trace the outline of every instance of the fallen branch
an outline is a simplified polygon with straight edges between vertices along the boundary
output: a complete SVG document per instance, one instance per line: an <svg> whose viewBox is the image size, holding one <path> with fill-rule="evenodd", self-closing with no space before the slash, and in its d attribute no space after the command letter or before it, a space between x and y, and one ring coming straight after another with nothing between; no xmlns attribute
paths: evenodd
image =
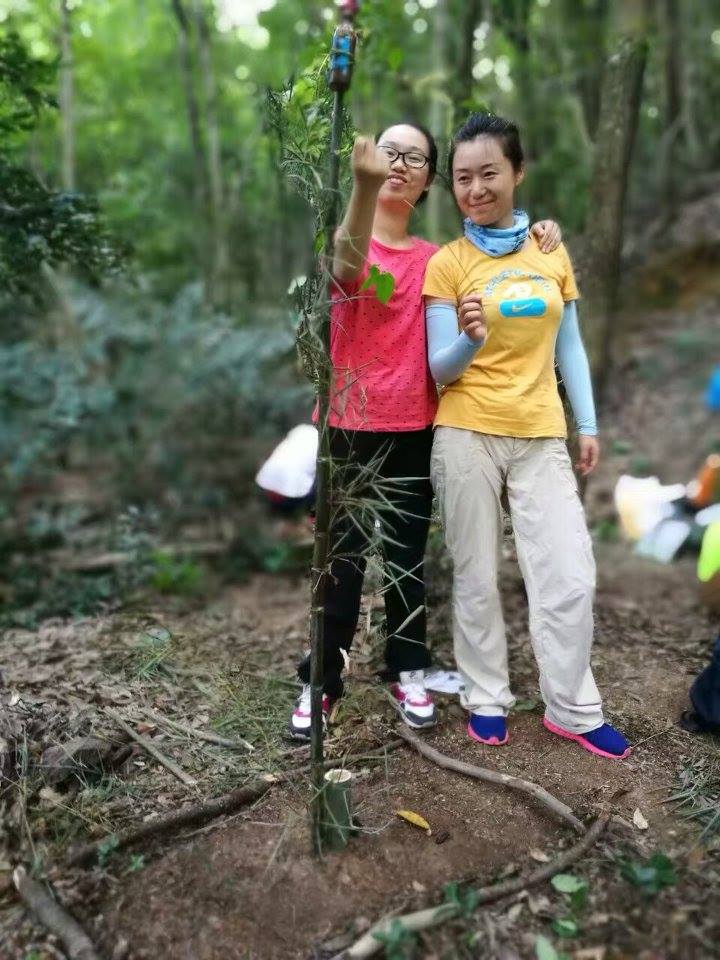
<svg viewBox="0 0 720 960"><path fill-rule="evenodd" d="M184 784L191 787L197 785L197 780L185 772L173 761L164 754L152 743L146 738L135 731L133 727L125 721L123 717L111 708L107 707L104 711L137 743L151 756L167 769L179 780Z"/></svg>
<svg viewBox="0 0 720 960"><path fill-rule="evenodd" d="M174 833L185 827L200 825L224 815L233 813L237 810L254 802L264 795L272 786L295 779L309 772L311 764L305 764L281 773L272 779L257 779L220 797L187 807L178 812L146 822L139 827L129 829L116 834L112 852L132 846L141 841ZM324 762L325 769L380 757L402 745L403 741L398 739L380 747L362 754L329 759ZM104 840L84 845L71 851L67 861L67 866L81 866L93 863L103 846Z"/></svg>
<svg viewBox="0 0 720 960"><path fill-rule="evenodd" d="M164 716L147 708L144 713L157 723L179 731L212 744L236 750L240 749L249 752L254 752L254 746L240 737L235 740L228 739L214 733L195 728Z"/></svg>
<svg viewBox="0 0 720 960"><path fill-rule="evenodd" d="M98 573L136 562L136 557L132 552L120 551L109 551L104 553L79 557L66 550L51 553L52 564L63 570L81 573ZM226 554L230 547L230 542L212 541L210 542L192 542L175 545L161 545L156 548L158 553L167 554L173 557L211 557Z"/></svg>
<svg viewBox="0 0 720 960"><path fill-rule="evenodd" d="M582 857L585 852L592 847L607 827L611 815L607 813L601 815L574 846L551 862L535 871L525 878L517 878L478 889L478 907L500 900L543 882L566 869ZM399 922L408 931L415 932L433 927L457 916L459 911L458 904L446 903L398 917L387 918L379 922L339 956L348 960L362 960L375 954L383 948L383 943L377 937L388 933L394 923Z"/></svg>
<svg viewBox="0 0 720 960"><path fill-rule="evenodd" d="M45 927L50 932L60 939L70 960L99 960L90 940L80 926L70 915L47 891L44 886L28 876L24 867L18 865L13 874L13 882L19 896L27 908Z"/></svg>
<svg viewBox="0 0 720 960"><path fill-rule="evenodd" d="M570 808L537 784L517 777L469 764L446 755L427 744L407 728L401 728L396 732L420 753L441 767L452 770L465 776L478 779L531 795L558 817L566 822L579 834L584 834L586 829L583 823L575 817Z"/></svg>

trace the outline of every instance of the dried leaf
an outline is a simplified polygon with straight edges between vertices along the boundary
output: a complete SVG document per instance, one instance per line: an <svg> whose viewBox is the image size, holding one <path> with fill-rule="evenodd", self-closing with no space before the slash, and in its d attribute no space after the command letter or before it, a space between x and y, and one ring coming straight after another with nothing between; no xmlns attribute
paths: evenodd
<svg viewBox="0 0 720 960"><path fill-rule="evenodd" d="M648 822L642 813L639 808L636 808L633 815L633 822L636 827L641 830L647 830L649 825Z"/></svg>
<svg viewBox="0 0 720 960"><path fill-rule="evenodd" d="M550 861L550 857L545 853L540 850L534 849L529 852L530 857L536 861L542 863L546 863Z"/></svg>
<svg viewBox="0 0 720 960"><path fill-rule="evenodd" d="M524 904L522 902L514 904L508 911L507 916L508 920L513 923L518 919L524 908Z"/></svg>
<svg viewBox="0 0 720 960"><path fill-rule="evenodd" d="M397 816L411 824L425 831L430 836L432 832L429 824L425 818L413 811L409 810L400 810L395 812Z"/></svg>

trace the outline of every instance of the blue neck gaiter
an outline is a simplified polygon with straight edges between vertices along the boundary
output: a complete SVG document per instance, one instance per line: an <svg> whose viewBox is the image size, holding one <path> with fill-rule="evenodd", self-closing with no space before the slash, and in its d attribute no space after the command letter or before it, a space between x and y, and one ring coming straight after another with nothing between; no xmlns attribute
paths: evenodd
<svg viewBox="0 0 720 960"><path fill-rule="evenodd" d="M496 228L478 225L468 218L464 220L464 236L484 253L492 257L501 257L519 251L523 246L529 234L529 217L525 211L518 209L513 211L514 215L514 222L512 227L506 228Z"/></svg>

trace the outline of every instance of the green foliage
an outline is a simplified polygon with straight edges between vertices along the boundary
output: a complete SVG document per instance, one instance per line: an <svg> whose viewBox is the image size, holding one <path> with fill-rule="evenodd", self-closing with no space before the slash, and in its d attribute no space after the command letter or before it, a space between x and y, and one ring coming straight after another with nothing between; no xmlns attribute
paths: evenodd
<svg viewBox="0 0 720 960"><path fill-rule="evenodd" d="M557 951L549 940L544 936L540 935L536 939L534 947L537 960L568 960L567 955Z"/></svg>
<svg viewBox="0 0 720 960"><path fill-rule="evenodd" d="M154 567L151 577L152 586L161 593L186 595L195 594L199 591L202 585L202 572L199 566L190 559L178 558L164 551L157 550L152 553L152 559Z"/></svg>
<svg viewBox="0 0 720 960"><path fill-rule="evenodd" d="M569 916L555 918L552 925L553 931L558 935L564 938L571 938L577 936L580 931L579 915L587 903L588 885L586 881L571 874L557 874L552 878L551 883L555 890L565 897L566 905L570 912Z"/></svg>
<svg viewBox="0 0 720 960"><path fill-rule="evenodd" d="M640 860L628 859L621 861L620 868L621 875L634 886L640 889L645 896L654 896L666 887L674 886L677 880L677 875L672 860L664 854L657 852L647 859Z"/></svg>
<svg viewBox="0 0 720 960"><path fill-rule="evenodd" d="M119 268L120 259L117 251L110 242L99 219L97 203L90 197L50 190L35 172L13 162L13 147L18 134L28 132L39 122L41 109L55 102L46 88L55 74L53 66L31 56L18 34L0 27L0 198L0 289L4 294L38 299L42 288L42 269L69 263L85 276L94 279Z"/></svg>
<svg viewBox="0 0 720 960"><path fill-rule="evenodd" d="M374 288L375 295L382 304L387 304L391 297L395 287L395 278L391 273L381 271L376 264L372 264L369 269L368 275L359 289L363 291Z"/></svg>
<svg viewBox="0 0 720 960"><path fill-rule="evenodd" d="M378 932L373 935L376 940L383 944L386 960L411 960L415 955L417 943L417 935L403 926L400 920L394 918L387 933Z"/></svg>
<svg viewBox="0 0 720 960"><path fill-rule="evenodd" d="M111 833L98 844L98 864L102 867L106 866L109 860L119 846L119 839L116 834Z"/></svg>
<svg viewBox="0 0 720 960"><path fill-rule="evenodd" d="M135 873L145 868L145 856L142 854L132 854L129 859L128 865L126 871L127 874Z"/></svg>
<svg viewBox="0 0 720 960"><path fill-rule="evenodd" d="M455 906L460 916L466 918L470 918L478 906L479 900L479 895L477 889L470 887L461 888L457 882L452 882L444 885L443 890L445 903Z"/></svg>

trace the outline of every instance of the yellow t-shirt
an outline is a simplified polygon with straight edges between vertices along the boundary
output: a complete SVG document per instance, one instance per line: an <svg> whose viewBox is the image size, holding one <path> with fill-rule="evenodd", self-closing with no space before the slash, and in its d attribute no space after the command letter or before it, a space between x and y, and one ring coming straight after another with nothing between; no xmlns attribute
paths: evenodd
<svg viewBox="0 0 720 960"><path fill-rule="evenodd" d="M457 303L465 296L474 293L481 294L489 333L485 343L461 377L443 388L435 424L463 428L495 435L519 437L564 437L567 433L565 418L554 371L555 344L565 302L579 298L572 267L566 248L561 244L550 254L542 254L532 236L519 252L498 258L487 256L464 237L441 248L428 262L422 295L440 298Z"/></svg>

